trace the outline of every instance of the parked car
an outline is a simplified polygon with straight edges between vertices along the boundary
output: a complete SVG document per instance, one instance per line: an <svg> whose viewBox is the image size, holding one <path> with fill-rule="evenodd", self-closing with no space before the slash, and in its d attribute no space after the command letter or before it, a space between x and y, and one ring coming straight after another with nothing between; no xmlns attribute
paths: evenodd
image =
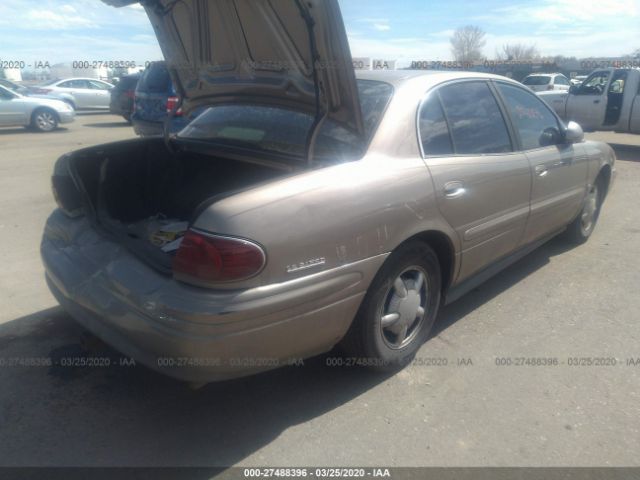
<svg viewBox="0 0 640 480"><path fill-rule="evenodd" d="M114 85L104 81L90 78L69 78L60 80L53 80L37 87L33 87L32 92L40 94L65 94L71 96L73 109L102 109L109 108L110 102L110 91Z"/></svg>
<svg viewBox="0 0 640 480"><path fill-rule="evenodd" d="M535 94L515 81L495 75L469 72L359 71L356 78L337 0L275 2L256 0L262 7L229 9L221 2L209 2L205 18L189 18L197 0L183 0L184 8L147 10L184 97L185 112L207 104L208 108L173 139L150 137L87 148L63 156L56 163L52 182L59 207L47 220L41 250L51 292L75 319L118 350L163 373L191 382L205 382L254 373L328 351L340 342L348 355L373 368L388 370L406 365L430 334L440 305L454 300L506 266L562 231L571 242L585 242L592 234L614 170L615 154L607 144L584 140L579 124L565 124ZM200 64L202 50L227 69ZM315 71L309 67L319 58L332 68ZM242 49L228 49L239 36L247 40ZM288 68L265 68L260 55L272 66L287 63ZM226 25L213 36L209 25ZM289 63L291 51L301 56ZM123 5L130 1L108 0Z"/></svg>
<svg viewBox="0 0 640 480"><path fill-rule="evenodd" d="M139 80L135 91L134 110L131 118L135 133L141 136L163 135L164 131L164 126L169 114L178 103L178 98L165 62L152 62L142 74ZM188 122L183 116L182 111L178 110L172 118L169 131L173 133L180 131Z"/></svg>
<svg viewBox="0 0 640 480"><path fill-rule="evenodd" d="M30 127L43 132L48 132L56 129L59 124L68 123L72 122L75 117L75 111L70 106L61 100L53 99L27 97L0 85L0 127L13 126L21 126Z"/></svg>
<svg viewBox="0 0 640 480"><path fill-rule="evenodd" d="M2 86L8 89L20 94L25 95L30 91L27 87L6 79L0 79L0 86Z"/></svg>
<svg viewBox="0 0 640 480"><path fill-rule="evenodd" d="M140 78L140 73L123 76L111 91L110 112L116 115L121 115L129 122L131 122L131 116L133 112L135 91L137 85Z"/></svg>
<svg viewBox="0 0 640 480"><path fill-rule="evenodd" d="M535 92L542 91L568 91L571 85L569 80L562 74L557 73L553 74L530 74L521 82Z"/></svg>
<svg viewBox="0 0 640 480"><path fill-rule="evenodd" d="M38 88L23 85L4 79L0 79L0 86L3 86L8 89L21 95L37 98L42 98L55 99L64 101L73 107L73 98L71 95L63 93L37 94Z"/></svg>
<svg viewBox="0 0 640 480"><path fill-rule="evenodd" d="M539 96L553 108L564 120L578 122L586 130L592 131L598 130L640 134L640 69L622 69L608 68L594 71L578 86L572 86L568 92L540 92Z"/></svg>

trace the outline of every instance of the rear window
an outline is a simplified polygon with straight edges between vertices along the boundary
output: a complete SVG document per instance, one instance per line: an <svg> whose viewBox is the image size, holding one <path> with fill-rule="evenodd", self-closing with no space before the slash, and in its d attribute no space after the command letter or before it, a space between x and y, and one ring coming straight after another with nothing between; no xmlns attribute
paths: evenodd
<svg viewBox="0 0 640 480"><path fill-rule="evenodd" d="M168 70L164 64L152 64L143 74L138 85L138 90L139 90L151 93L168 93L172 87L171 79Z"/></svg>
<svg viewBox="0 0 640 480"><path fill-rule="evenodd" d="M209 141L213 143L248 148L298 156L305 155L307 136L313 124L314 118L309 114L278 107L253 105L223 105L209 108L180 132L179 137L184 138ZM315 157L342 160L357 158L363 154L363 145L358 144L356 135L350 131L331 121L326 121L320 131L316 144ZM393 93L392 86L383 82L361 80L357 82L365 129L368 139L372 136Z"/></svg>
<svg viewBox="0 0 640 480"><path fill-rule="evenodd" d="M524 79L523 84L526 85L532 85L534 86L545 85L549 84L551 80L551 76L529 76Z"/></svg>
<svg viewBox="0 0 640 480"><path fill-rule="evenodd" d="M139 76L124 76L117 85L118 89L123 90L131 90L135 89L136 86L139 78Z"/></svg>

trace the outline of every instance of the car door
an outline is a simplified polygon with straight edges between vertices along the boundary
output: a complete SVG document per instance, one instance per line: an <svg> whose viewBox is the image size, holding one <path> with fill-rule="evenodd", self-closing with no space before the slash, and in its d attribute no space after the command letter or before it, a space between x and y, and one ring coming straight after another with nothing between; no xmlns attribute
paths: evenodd
<svg viewBox="0 0 640 480"><path fill-rule="evenodd" d="M1 86L0 87L0 126L5 126L22 125L26 124L26 120L25 105L18 101L18 97L8 90Z"/></svg>
<svg viewBox="0 0 640 480"><path fill-rule="evenodd" d="M458 280L463 280L492 262L511 253L520 244L529 212L531 170L526 155L515 151L503 113L488 82L474 80L454 82L432 90L422 102L418 118L422 152L434 183L438 208L443 216L457 233L462 246L461 264Z"/></svg>
<svg viewBox="0 0 640 480"><path fill-rule="evenodd" d="M593 72L567 99L567 120L571 120L576 122L581 125L584 130L596 130L601 126L604 120L607 106L607 89L609 81L610 72L606 70Z"/></svg>
<svg viewBox="0 0 640 480"><path fill-rule="evenodd" d="M60 91L71 94L74 99L76 108L90 108L94 107L94 92L90 87L88 81L83 79L76 79L72 80L68 80L60 83L57 86Z"/></svg>
<svg viewBox="0 0 640 480"><path fill-rule="evenodd" d="M503 101L517 136L518 144L529 160L532 172L531 211L526 227L522 243L528 243L559 230L568 224L578 213L585 196L588 170L588 162L581 145L565 143L562 134L563 126L548 106L534 94L519 86L502 82L494 82Z"/></svg>
<svg viewBox="0 0 640 480"><path fill-rule="evenodd" d="M93 92L92 107L95 108L108 108L110 103L111 94L110 93L111 88L108 84L98 81L92 80L88 80L89 87Z"/></svg>
<svg viewBox="0 0 640 480"><path fill-rule="evenodd" d="M562 75L557 75L554 80L554 90L568 91L570 87L570 83L568 79Z"/></svg>

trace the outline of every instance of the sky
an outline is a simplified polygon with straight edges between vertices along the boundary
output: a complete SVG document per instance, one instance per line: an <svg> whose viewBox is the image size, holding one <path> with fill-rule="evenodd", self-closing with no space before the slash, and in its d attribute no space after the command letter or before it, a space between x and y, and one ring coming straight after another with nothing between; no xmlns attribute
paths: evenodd
<svg viewBox="0 0 640 480"><path fill-rule="evenodd" d="M640 48L640 0L493 0L483 1L461 0L340 0L353 56L400 60L400 64L416 60L453 60L449 40L455 28L470 24L480 26L486 33L486 45L482 53L492 59L501 45L515 43L534 44L543 56L561 55L579 57L622 56ZM0 61L48 62L53 63L90 60L131 61L142 62L160 59L161 53L143 8L137 6L118 9L103 4L98 0L0 0Z"/></svg>

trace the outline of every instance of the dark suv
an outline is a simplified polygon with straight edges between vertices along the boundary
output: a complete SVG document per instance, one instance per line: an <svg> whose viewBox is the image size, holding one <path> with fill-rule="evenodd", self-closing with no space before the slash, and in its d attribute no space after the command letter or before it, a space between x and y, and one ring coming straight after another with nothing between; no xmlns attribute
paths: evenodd
<svg viewBox="0 0 640 480"><path fill-rule="evenodd" d="M169 113L174 107L178 101L169 73L164 62L152 62L146 70L142 73L135 91L134 110L132 117L132 122L136 133L141 136L162 135L164 131L164 123ZM182 116L179 110L171 121L170 132L180 131L188 123Z"/></svg>
<svg viewBox="0 0 640 480"><path fill-rule="evenodd" d="M137 84L141 75L139 73L135 74L123 76L113 89L111 90L110 111L111 113L123 116L129 123L131 120L131 116L133 112L134 96Z"/></svg>

